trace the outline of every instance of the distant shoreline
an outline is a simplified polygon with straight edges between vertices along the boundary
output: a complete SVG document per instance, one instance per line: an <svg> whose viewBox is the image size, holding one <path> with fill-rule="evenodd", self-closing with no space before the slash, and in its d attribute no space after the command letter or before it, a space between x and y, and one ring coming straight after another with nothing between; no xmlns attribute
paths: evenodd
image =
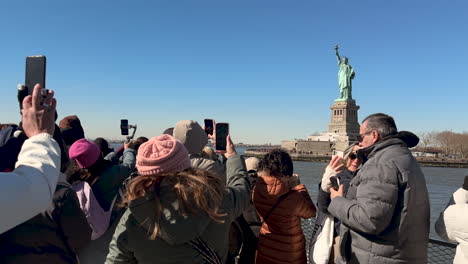
<svg viewBox="0 0 468 264"><path fill-rule="evenodd" d="M422 159L418 157L415 157L419 164L423 167L435 167L458 168L468 168L468 162L454 161L442 161L433 159L431 160L427 158ZM290 153L291 158L295 161L319 162L329 163L331 156L317 156L308 154L304 154ZM266 153L262 151L258 151L246 150L243 156L252 157L256 157L260 158Z"/></svg>

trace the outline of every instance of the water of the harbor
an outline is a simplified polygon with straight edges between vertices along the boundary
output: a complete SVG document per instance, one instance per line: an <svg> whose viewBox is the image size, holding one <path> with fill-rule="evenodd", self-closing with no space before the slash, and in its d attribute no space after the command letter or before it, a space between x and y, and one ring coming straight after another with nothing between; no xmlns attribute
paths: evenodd
<svg viewBox="0 0 468 264"><path fill-rule="evenodd" d="M440 214L445 208L453 192L462 186L465 175L468 175L468 169L464 168L448 168L426 167L421 167L425 176L431 207L431 238L440 239L434 230L434 224ZM320 182L327 163L315 162L310 162L294 161L294 173L300 174L301 181L307 188L314 202L317 202L318 184ZM237 152L242 155L246 149L238 147Z"/></svg>

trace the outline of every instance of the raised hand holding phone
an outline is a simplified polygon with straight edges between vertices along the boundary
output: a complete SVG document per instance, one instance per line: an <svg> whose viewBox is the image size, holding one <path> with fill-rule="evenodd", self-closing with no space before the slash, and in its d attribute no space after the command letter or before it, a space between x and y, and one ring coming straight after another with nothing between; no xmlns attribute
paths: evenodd
<svg viewBox="0 0 468 264"><path fill-rule="evenodd" d="M32 92L32 95L29 95L24 98L22 106L22 126L25 133L28 137L31 137L42 133L46 133L50 135L54 135L55 125L55 113L57 101L53 97L55 92L50 89L44 99L41 93L42 89L41 84L36 84ZM43 104L40 103L43 99Z"/></svg>
<svg viewBox="0 0 468 264"><path fill-rule="evenodd" d="M328 166L336 172L341 172L343 170L344 164L343 158L337 155L334 155L331 160Z"/></svg>
<svg viewBox="0 0 468 264"><path fill-rule="evenodd" d="M230 135L229 134L226 138L226 143L227 141L226 148L226 153L223 155L227 158L228 158L233 155L237 153L235 149L235 147L230 137Z"/></svg>
<svg viewBox="0 0 468 264"><path fill-rule="evenodd" d="M338 190L333 189L335 188L330 188L330 196L331 200L332 200L337 197L343 197L344 195L344 186L345 185L341 184L338 189Z"/></svg>
<svg viewBox="0 0 468 264"><path fill-rule="evenodd" d="M326 168L321 181L321 187L323 191L328 192L331 187L331 184L330 177L334 176L338 173L341 172L344 166L343 160L340 156L336 155L334 155Z"/></svg>

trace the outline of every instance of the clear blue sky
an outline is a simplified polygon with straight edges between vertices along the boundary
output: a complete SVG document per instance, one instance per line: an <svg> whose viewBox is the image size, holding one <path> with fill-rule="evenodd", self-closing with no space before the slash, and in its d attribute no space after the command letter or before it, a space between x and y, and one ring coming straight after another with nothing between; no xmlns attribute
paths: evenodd
<svg viewBox="0 0 468 264"><path fill-rule="evenodd" d="M356 72L353 95L360 107L359 120L372 113L383 112L394 116L399 129L417 132L449 129L458 132L466 131L468 124L467 104L468 92L468 1L395 1L253 0L175 0L53 1L16 1L0 2L0 85L2 93L0 123L20 121L16 96L16 84L24 81L25 56L43 54L48 57L47 88L55 90L58 101L59 118L73 114L79 115L88 137L120 138L119 119L125 118L139 126L138 135L153 137L182 119L193 119L202 123L205 117L231 123L231 136L238 142L254 143L279 142L286 139L304 138L313 133L326 131L330 117L330 106L338 95L336 61L333 48L339 42L341 54L348 57Z"/></svg>

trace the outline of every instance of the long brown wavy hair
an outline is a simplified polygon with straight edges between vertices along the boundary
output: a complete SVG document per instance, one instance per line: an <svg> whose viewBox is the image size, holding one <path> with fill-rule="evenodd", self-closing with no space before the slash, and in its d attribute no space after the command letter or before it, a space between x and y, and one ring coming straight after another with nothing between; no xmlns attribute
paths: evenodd
<svg viewBox="0 0 468 264"><path fill-rule="evenodd" d="M223 223L222 217L227 214L220 212L220 207L222 202L224 189L221 184L220 180L208 172L201 170L189 169L175 173L169 173L153 175L140 175L133 179L129 184L125 197L125 203L144 196L148 193L154 192L156 207L154 228L149 238L153 240L157 237L159 229L159 223L162 207L159 195L159 190L162 183L169 186L177 194L179 205L179 212L183 215L198 215L207 214L214 222Z"/></svg>

